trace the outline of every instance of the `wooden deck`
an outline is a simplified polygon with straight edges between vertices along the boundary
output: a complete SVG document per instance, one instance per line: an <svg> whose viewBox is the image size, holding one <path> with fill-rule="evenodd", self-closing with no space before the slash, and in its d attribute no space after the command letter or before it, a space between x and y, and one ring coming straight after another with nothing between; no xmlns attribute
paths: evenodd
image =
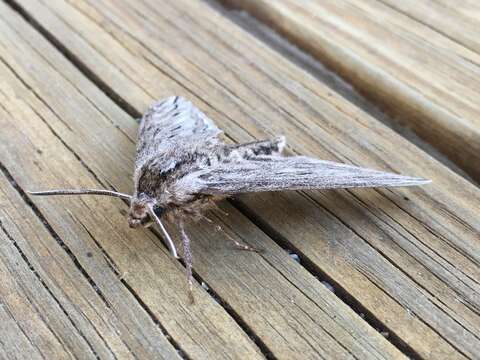
<svg viewBox="0 0 480 360"><path fill-rule="evenodd" d="M196 0L101 0L9 0L0 6L0 358L203 359L351 359L480 359L480 351L480 153L480 7L472 0L452 8L448 0L344 0L340 1ZM171 257L154 231L129 229L125 217L127 206L119 200L90 197L32 198L25 190L64 187L101 187L131 193L137 119L153 101L173 94L186 96L213 119L232 141L241 142L282 134L287 135L289 153L301 154L432 179L432 185L414 188L294 192L243 195L220 205L229 216L214 210L210 215L232 238L266 250L261 254L233 251L225 234L202 222L187 225L193 241L196 304L189 305L183 264ZM241 7L304 50L352 84L371 103L362 110L333 84L327 84L256 34L252 19L245 23L237 19L245 16L222 6ZM420 140L391 130L406 124ZM378 108L387 113L378 120Z"/></svg>

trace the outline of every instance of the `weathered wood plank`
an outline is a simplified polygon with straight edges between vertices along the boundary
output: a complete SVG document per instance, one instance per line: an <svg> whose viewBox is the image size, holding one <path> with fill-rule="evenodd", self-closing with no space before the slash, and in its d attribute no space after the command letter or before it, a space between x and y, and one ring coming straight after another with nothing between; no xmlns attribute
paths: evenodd
<svg viewBox="0 0 480 360"><path fill-rule="evenodd" d="M40 352L32 343L24 332L20 328L13 317L7 313L6 309L2 306L0 309L0 317L1 323L0 328L1 334L5 336L5 340L2 339L0 354L6 354L1 359L6 359L10 358L15 359L17 358L22 359L32 358L30 359L41 359L43 358Z"/></svg>
<svg viewBox="0 0 480 360"><path fill-rule="evenodd" d="M2 316L1 345L4 350L9 353L9 358L27 358L32 353L32 358L73 358L73 354L87 358L95 359L95 353L88 343L69 320L68 316L64 314L61 308L49 291L19 248L17 241L7 230L4 224L11 209L5 201L4 192L10 185L4 177L0 175L0 277L2 286L0 287L1 309ZM21 223L23 219L15 219Z"/></svg>
<svg viewBox="0 0 480 360"><path fill-rule="evenodd" d="M439 33L468 49L480 54L480 40L479 36L480 20L480 5L478 1L472 0L465 0L459 3L448 0L424 0L420 1L408 0L401 1L389 0L379 0L411 18L432 28Z"/></svg>
<svg viewBox="0 0 480 360"><path fill-rule="evenodd" d="M3 162L21 186L37 187L68 186L100 186L98 182L115 186L124 191L130 191L136 123L115 105L32 29L4 8L6 15L0 22L0 44L2 84L0 102L11 115L2 117L2 126L5 131L0 135ZM401 353L365 322L236 210L230 207L231 216L219 221L239 242L244 237L260 242L268 251L268 255L237 254L224 244L225 235L214 232L204 224L192 225L190 230L195 240L196 270L209 286L278 358L310 357L351 358L403 358ZM190 356L197 358L252 358L261 356L248 338L200 286L195 287L196 305L191 308L186 301L183 268L172 259L149 231L135 231L128 229L124 216L125 205L111 200L84 198L79 200L46 198L34 200L51 225L72 251L110 302L118 301L108 289L127 284L148 307L179 346ZM100 264L84 255L86 251L100 255ZM112 272L121 276L121 282L116 276L109 285L105 276ZM96 181L78 160L95 174ZM34 153L38 147L43 154Z"/></svg>
<svg viewBox="0 0 480 360"><path fill-rule="evenodd" d="M40 349L47 352L41 354L47 358L62 358L66 356L78 358L112 358L116 356L131 358L138 356L146 357L160 354L165 358L177 358L175 350L158 330L155 325L135 300L122 292L115 292L114 296L123 296L124 308L118 313L102 300L98 292L81 272L73 260L65 251L65 246L60 243L50 234L41 221L1 173L0 178L0 222L3 238L0 256L5 264L2 285L2 302L9 298L7 291L7 282L15 282L22 293L15 296L18 301L10 304L10 312L18 317L26 317L25 323L31 323L34 318L40 316L49 330L55 337L55 341L48 341L47 333L30 329L25 331L38 340L46 339ZM12 114L5 113L3 108L8 102L3 95L4 87L1 88L2 117L7 118ZM59 346L63 347L65 354L61 356L54 356L49 353ZM11 334L2 338L15 344L16 334ZM102 254L91 252L86 255L94 258L102 258ZM33 309L19 306L22 300L32 305ZM25 166L41 166L38 161L34 160ZM22 356L21 346L15 356ZM111 296L107 291L104 295Z"/></svg>
<svg viewBox="0 0 480 360"><path fill-rule="evenodd" d="M460 357L477 353L479 348L478 257L479 224L476 219L479 208L478 190L332 92L327 88L259 43L200 2L164 2L160 11L151 2L131 4L124 2L121 8L109 2L67 4L59 1L50 9L33 1L25 5L26 10L92 72L139 111L143 111L153 98L175 93L190 97L220 124L232 139L243 141L283 132L289 136L292 151L431 178L435 184L424 188L372 191L309 192L308 196L297 193L239 197L246 209L264 228L299 250L312 265L328 275L341 288L352 296L418 354L427 357Z"/></svg>
<svg viewBox="0 0 480 360"><path fill-rule="evenodd" d="M433 6L432 1L394 1L372 0L310 1L224 0L228 4L244 9L270 25L317 58L350 82L363 94L373 100L402 124L415 131L418 135L441 151L476 180L480 179L480 120L480 108L477 99L480 88L480 54L456 42L449 34L452 30L454 35L461 30L466 38L474 34L472 21L464 22L465 17L445 10L438 14L441 5ZM421 18L420 22L392 8L405 8L409 4ZM434 21L440 29L433 29L421 22ZM382 2L396 3L389 6ZM470 24L466 29L462 26Z"/></svg>

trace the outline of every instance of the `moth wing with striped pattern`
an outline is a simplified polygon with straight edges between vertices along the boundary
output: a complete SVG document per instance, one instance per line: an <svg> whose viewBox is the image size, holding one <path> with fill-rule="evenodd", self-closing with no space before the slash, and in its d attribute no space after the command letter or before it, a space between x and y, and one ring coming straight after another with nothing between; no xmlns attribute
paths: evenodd
<svg viewBox="0 0 480 360"><path fill-rule="evenodd" d="M140 125L135 174L135 190L147 189L160 195L162 191L174 190L178 198L187 198L189 194L224 195L252 192L288 190L348 188L363 187L388 187L420 185L429 182L423 179L405 176L301 156L284 157L279 155L285 143L282 137L274 139L238 145L226 145L217 138L221 132L210 119L188 101L180 97L170 97L153 105L145 114ZM163 185L170 182L169 186Z"/></svg>
<svg viewBox="0 0 480 360"><path fill-rule="evenodd" d="M256 156L237 161L236 163L220 164L211 169L205 170L192 175L198 179L198 192L206 194L230 194L254 192L288 190L321 189L371 187L391 187L421 185L431 181L419 178L405 176L353 166L341 163L320 160L303 156L284 157L280 156Z"/></svg>
<svg viewBox="0 0 480 360"><path fill-rule="evenodd" d="M139 128L134 176L135 187L136 191L157 186L180 164L192 159L200 149L207 150L223 143L217 137L222 133L209 118L184 97L172 96L153 104L142 117Z"/></svg>
<svg viewBox="0 0 480 360"><path fill-rule="evenodd" d="M218 137L222 132L211 120L190 102L183 97L173 96L153 104L142 117L138 133L137 152L136 160L137 164L152 156L176 153L186 153L193 152L199 146L205 146L214 145L220 142Z"/></svg>

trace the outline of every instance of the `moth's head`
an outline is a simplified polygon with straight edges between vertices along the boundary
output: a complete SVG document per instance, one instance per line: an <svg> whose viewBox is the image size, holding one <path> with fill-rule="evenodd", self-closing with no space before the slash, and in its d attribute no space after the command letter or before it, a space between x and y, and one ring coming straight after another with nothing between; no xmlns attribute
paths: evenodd
<svg viewBox="0 0 480 360"><path fill-rule="evenodd" d="M152 217L161 218L163 214L165 209L157 204L157 201L148 197L137 197L133 196L130 202L130 207L127 219L128 223L131 228L136 228L142 226L147 227L153 224L154 220L159 220Z"/></svg>
<svg viewBox="0 0 480 360"><path fill-rule="evenodd" d="M142 226L147 226L151 224L151 219L149 213L149 203L144 200L133 199L131 203L127 219L128 223L131 228L136 228Z"/></svg>

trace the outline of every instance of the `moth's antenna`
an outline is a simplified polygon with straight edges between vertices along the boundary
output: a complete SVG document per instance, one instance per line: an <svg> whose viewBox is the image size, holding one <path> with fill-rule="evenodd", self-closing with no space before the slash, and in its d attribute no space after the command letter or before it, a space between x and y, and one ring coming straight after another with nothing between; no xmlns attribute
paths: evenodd
<svg viewBox="0 0 480 360"><path fill-rule="evenodd" d="M154 210L152 205L148 205L148 210L150 215L155 221L159 226L163 233L167 241L167 245L172 256L178 259L179 257L175 246L170 236L166 230L163 224L156 214Z"/></svg>
<svg viewBox="0 0 480 360"><path fill-rule="evenodd" d="M128 200L130 201L132 197L130 195L118 192L108 190L98 189L54 189L56 190L38 191L26 191L30 194L36 196L64 195L100 195L116 197Z"/></svg>

